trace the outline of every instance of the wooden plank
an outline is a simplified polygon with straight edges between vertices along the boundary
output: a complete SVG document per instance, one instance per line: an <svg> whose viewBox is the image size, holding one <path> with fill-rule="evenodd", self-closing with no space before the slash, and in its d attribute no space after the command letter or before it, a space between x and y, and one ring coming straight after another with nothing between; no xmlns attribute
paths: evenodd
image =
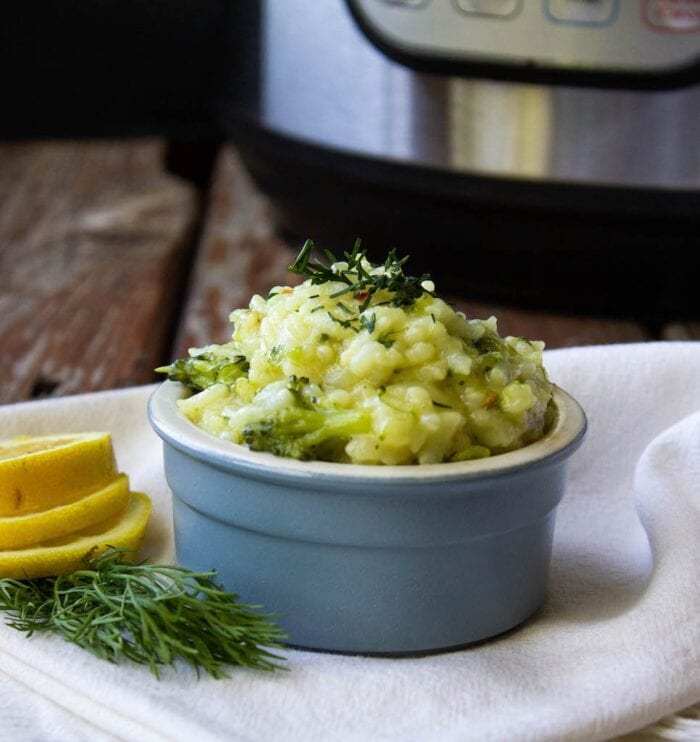
<svg viewBox="0 0 700 742"><path fill-rule="evenodd" d="M215 173L201 246L181 329L173 354L174 358L184 355L189 347L230 339L231 329L227 316L232 309L247 305L252 293L266 294L273 285L295 283L295 277L285 271L301 244L289 245L276 236L270 206L254 185L232 148L222 149ZM561 315L469 301L462 297L448 296L469 317L485 318L493 314L499 318L499 332L544 340L548 348L576 345L642 341L650 338L650 334L637 323L623 321Z"/></svg>
<svg viewBox="0 0 700 742"><path fill-rule="evenodd" d="M163 146L157 141L115 142L87 142L16 143L0 146L0 376L0 401L7 402L48 395L61 395L146 382L153 378L152 368L163 352L172 323L175 294L198 208L195 190L162 170Z"/></svg>
<svg viewBox="0 0 700 742"><path fill-rule="evenodd" d="M267 294L272 286L295 283L295 277L286 271L298 249L291 247L275 234L269 203L258 191L232 148L227 146L221 151L214 173L196 265L192 274L188 300L172 354L173 358L184 356L189 348L230 339L232 329L227 316L233 309L246 306L254 293Z"/></svg>
<svg viewBox="0 0 700 742"><path fill-rule="evenodd" d="M678 322L670 323L664 326L661 331L661 339L672 341L681 341L700 340L700 321L680 321Z"/></svg>

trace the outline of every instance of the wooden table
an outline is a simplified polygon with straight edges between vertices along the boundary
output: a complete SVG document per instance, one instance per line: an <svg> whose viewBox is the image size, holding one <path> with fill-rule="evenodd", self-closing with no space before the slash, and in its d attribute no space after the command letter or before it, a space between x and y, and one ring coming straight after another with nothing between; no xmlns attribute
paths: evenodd
<svg viewBox="0 0 700 742"><path fill-rule="evenodd" d="M290 281L285 269L299 247L277 236L269 205L254 185L230 145L220 148L209 184L201 188L165 170L165 142L156 140L13 143L0 145L0 376L0 403L147 383L154 380L153 367L185 354L189 346L226 340L231 333L227 317L232 309L246 304L252 292L266 293L271 285ZM586 318L478 303L460 295L452 298L470 317L498 316L501 333L544 339L548 347L700 337L700 324L681 323L654 330L635 322L606 318Z"/></svg>
<svg viewBox="0 0 700 742"><path fill-rule="evenodd" d="M286 269L299 247L277 236L268 203L255 187L230 146L221 147L209 185L200 188L166 171L164 141L127 141L19 143L0 145L0 404L147 383L155 379L153 367L185 354L188 347L229 339L228 314L232 309L246 304L252 292L266 293L271 285L289 282ZM700 323L680 322L655 330L640 323L609 318L587 318L476 303L461 295L452 298L470 317L498 316L500 332L542 339L552 348L576 345L700 338ZM660 739L653 730L638 739Z"/></svg>

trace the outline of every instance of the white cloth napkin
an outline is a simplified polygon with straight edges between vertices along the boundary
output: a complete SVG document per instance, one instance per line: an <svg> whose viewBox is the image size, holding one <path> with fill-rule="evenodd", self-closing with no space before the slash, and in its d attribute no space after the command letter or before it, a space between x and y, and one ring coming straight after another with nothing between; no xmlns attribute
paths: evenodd
<svg viewBox="0 0 700 742"><path fill-rule="evenodd" d="M576 396L590 417L587 439L572 461L568 491L558 513L549 596L543 609L522 628L472 649L417 659L381 659L286 651L290 672L270 674L234 668L230 681L198 680L186 668L165 672L160 683L145 668L109 665L53 636L26 637L0 624L0 739L81 740L121 739L136 740L523 740L602 739L636 729L700 699L700 343L660 343L582 348L548 352L545 359L552 380ZM147 424L145 406L150 387L0 407L0 436L100 429L113 432L120 467L130 475L134 487L150 493L156 507L144 549L155 560L172 560L171 507L163 475L160 443Z"/></svg>

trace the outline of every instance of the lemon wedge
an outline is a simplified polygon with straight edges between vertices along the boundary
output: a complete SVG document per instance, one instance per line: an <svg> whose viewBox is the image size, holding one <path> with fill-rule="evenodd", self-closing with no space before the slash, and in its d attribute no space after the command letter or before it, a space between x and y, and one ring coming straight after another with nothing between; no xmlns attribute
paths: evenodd
<svg viewBox="0 0 700 742"><path fill-rule="evenodd" d="M124 511L129 501L129 481L127 475L122 474L105 487L72 503L52 508L41 512L11 517L0 517L0 549L15 549L29 547L52 538L57 538L92 526L105 521L111 517Z"/></svg>
<svg viewBox="0 0 700 742"><path fill-rule="evenodd" d="M118 474L109 433L83 433L75 434L19 437L0 442L0 517L8 517L46 510L75 501L108 485Z"/></svg>
<svg viewBox="0 0 700 742"><path fill-rule="evenodd" d="M66 574L85 567L84 557L88 553L103 552L109 545L118 548L137 549L143 537L151 509L151 502L147 495L137 492L132 492L126 510L97 525L82 530L72 535L48 540L37 546L31 548L6 550L0 551L0 576L18 579L29 579Z"/></svg>

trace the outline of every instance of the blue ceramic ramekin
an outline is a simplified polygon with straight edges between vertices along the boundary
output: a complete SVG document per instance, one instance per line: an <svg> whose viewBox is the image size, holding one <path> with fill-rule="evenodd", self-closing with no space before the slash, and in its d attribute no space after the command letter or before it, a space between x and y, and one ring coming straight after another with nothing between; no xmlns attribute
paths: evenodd
<svg viewBox="0 0 700 742"><path fill-rule="evenodd" d="M556 508L564 493L567 460L583 440L586 418L577 401L561 390L555 389L556 421L546 437L520 450L476 461L416 466L376 466L298 461L252 451L209 435L189 422L179 411L175 402L187 393L182 385L167 381L155 391L148 406L151 423L164 442L165 473L174 498L174 522L177 559L182 565L197 570L217 569L220 582L243 599L278 615L292 645L314 649L362 653L418 653L452 648L494 636L521 623L537 609L545 596Z"/></svg>

